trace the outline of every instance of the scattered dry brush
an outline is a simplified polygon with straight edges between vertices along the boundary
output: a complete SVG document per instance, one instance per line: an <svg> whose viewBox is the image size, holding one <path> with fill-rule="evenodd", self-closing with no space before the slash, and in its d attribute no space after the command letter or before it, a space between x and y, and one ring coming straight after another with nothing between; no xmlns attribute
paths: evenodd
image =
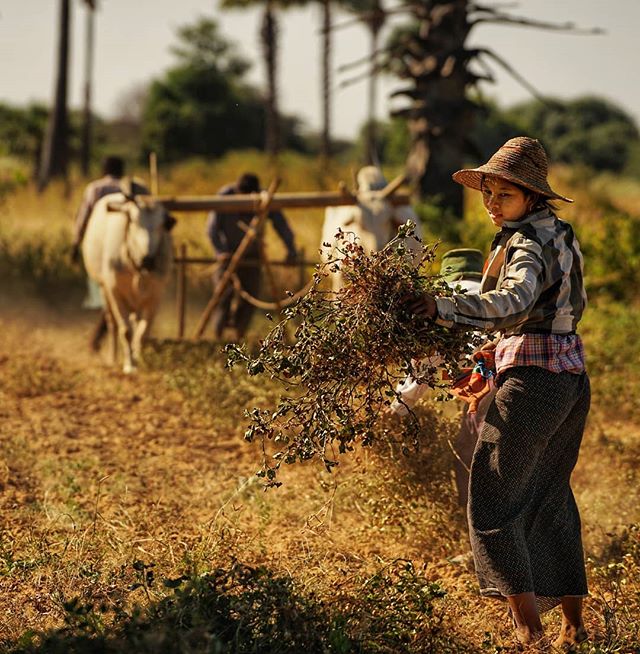
<svg viewBox="0 0 640 654"><path fill-rule="evenodd" d="M381 251L368 254L350 233L339 232L335 257L317 267L311 289L301 300L285 310L284 317L261 342L257 356L250 356L244 347L227 345L228 366L244 363L250 375L266 374L282 383L286 393L281 396L274 411L257 407L249 411L250 425L245 435L247 440L261 439L265 458L259 475L264 477L268 486L279 485L276 478L280 464L319 458L329 470L337 464L336 454L353 450L356 444L371 445L380 432L381 419L393 399L401 399L396 390L397 382L409 375L433 389L443 388L439 370L428 359L438 352L440 366L455 376L457 363L468 349L471 336L467 331L449 329L418 317L408 309L408 300L424 292L448 296L453 292L439 275L426 274L435 258L436 245L421 246L416 256L410 246L417 240L410 222L399 228L397 236ZM417 447L418 422L411 411L398 436L404 448ZM345 284L338 293L326 289L325 278L340 273ZM277 445L275 454L268 454L268 440ZM294 341L290 342L288 335L291 326L294 330Z"/></svg>

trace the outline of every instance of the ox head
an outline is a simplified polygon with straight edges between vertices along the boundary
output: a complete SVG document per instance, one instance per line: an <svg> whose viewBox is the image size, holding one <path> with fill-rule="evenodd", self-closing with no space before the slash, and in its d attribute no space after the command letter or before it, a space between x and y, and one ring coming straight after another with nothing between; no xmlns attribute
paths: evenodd
<svg viewBox="0 0 640 654"><path fill-rule="evenodd" d="M140 271L146 271L165 272L168 268L171 249L170 232L177 221L165 208L162 204L148 197L129 194L123 189L124 200L114 201L108 203L108 210L124 214L127 220L126 227L125 247L128 257L135 268Z"/></svg>

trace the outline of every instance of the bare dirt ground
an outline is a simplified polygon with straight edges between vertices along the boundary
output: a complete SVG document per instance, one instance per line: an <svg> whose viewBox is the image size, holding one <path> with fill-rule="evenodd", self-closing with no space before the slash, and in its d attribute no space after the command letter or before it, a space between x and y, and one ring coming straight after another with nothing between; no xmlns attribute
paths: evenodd
<svg viewBox="0 0 640 654"><path fill-rule="evenodd" d="M424 491L392 467L374 479L366 451L328 478L308 466L284 475L285 487L265 494L253 475L258 466L258 452L242 440L242 417L239 409L235 426L217 419L215 402L208 413L195 412L179 391L168 388L161 371L144 371L130 377L106 363L103 356L90 353L86 342L95 316L79 310L63 312L41 302L19 304L0 297L0 526L0 643L13 642L26 632L60 626L65 602L74 597L115 602L145 599L142 595L124 591L136 577L133 561L154 566L158 577L205 569L226 558L265 563L301 579L308 588L330 590L336 581L382 562L404 557L427 567L431 575L447 587L451 615L462 624L461 637L479 646L483 636L499 647L510 641L504 609L476 598L474 576L468 565L452 564L450 558L467 550L464 517L455 507L450 487ZM637 494L628 490L637 477L633 466L605 467L593 457L583 455L575 476L576 494L584 516L586 547L593 550L607 531L638 519ZM635 442L633 427L604 424L595 417L585 439L613 452L621 429ZM592 612L592 630L598 628L596 611ZM605 507L613 501L617 507L614 515Z"/></svg>
<svg viewBox="0 0 640 654"><path fill-rule="evenodd" d="M311 467L283 473L284 487L266 494L253 475L259 464L258 451L243 441L241 410L234 429L217 419L215 405L207 416L192 411L179 391L168 390L160 372L144 371L130 377L105 362L106 356L90 354L87 344L95 315L77 310L65 313L40 303L17 304L6 302L0 320L0 414L2 438L0 453L0 522L4 531L0 545L0 639L11 643L25 632L60 626L64 603L73 597L121 602L123 588L136 579L130 564L140 560L155 566L157 575L176 576L188 570L205 569L229 556L250 563L266 563L281 573L295 575L311 590L330 589L338 577L340 584L356 574L397 558L411 558L420 566L429 558L444 561L432 573L466 590L473 579L467 567L449 564L444 557L458 554L464 538L462 516L458 516L457 537L447 532L440 506L433 512L430 498L415 502L416 517L423 502L433 514L433 527L445 540L433 540L431 533L416 534L403 514L407 489L396 485L398 471L390 470L383 480L373 480L366 452L332 475L321 475Z"/></svg>
<svg viewBox="0 0 640 654"><path fill-rule="evenodd" d="M182 566L184 553L193 547L183 539L196 536L219 511L226 489L233 492L240 478L251 476L255 463L241 439L217 432L214 420L186 411L181 393L168 391L153 372L129 377L102 362L102 357L90 354L86 344L93 316L79 313L68 318L34 305L4 306L0 323L0 414L2 438L0 465L0 520L3 527L2 550L8 570L18 558L24 567L45 567L53 577L41 580L44 592L25 588L19 579L5 583L11 576L1 578L0 612L13 627L43 626L59 604L50 592L57 587L70 592L68 566L98 563L96 557L107 558L106 568L139 558L163 558ZM45 566L41 557L53 557Z"/></svg>

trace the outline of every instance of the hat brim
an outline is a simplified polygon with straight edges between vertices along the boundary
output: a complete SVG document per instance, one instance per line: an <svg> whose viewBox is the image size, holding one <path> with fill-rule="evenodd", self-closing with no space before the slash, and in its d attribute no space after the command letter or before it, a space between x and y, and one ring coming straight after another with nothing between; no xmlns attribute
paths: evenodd
<svg viewBox="0 0 640 654"><path fill-rule="evenodd" d="M551 199L561 200L571 204L573 200L557 193L548 186L544 187L533 185L529 182L511 174L507 171L497 170L493 167L485 165L477 168L460 170L454 173L452 177L456 182L473 189L477 190L481 190L482 180L484 176L492 176L504 179L510 182L524 187Z"/></svg>

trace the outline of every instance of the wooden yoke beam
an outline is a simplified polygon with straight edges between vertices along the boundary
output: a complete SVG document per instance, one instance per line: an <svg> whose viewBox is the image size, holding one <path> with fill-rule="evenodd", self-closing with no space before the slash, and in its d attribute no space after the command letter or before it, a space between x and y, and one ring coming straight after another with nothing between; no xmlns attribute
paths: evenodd
<svg viewBox="0 0 640 654"><path fill-rule="evenodd" d="M255 214L260 211L261 201L261 194L252 194L221 196L153 196L153 200L160 202L170 211L211 211ZM339 206L357 204L357 197L344 189L343 191L329 192L281 193L273 195L269 208L275 210L299 208ZM411 200L408 193L394 193L399 187L398 179L394 180L384 189L377 192L395 206L410 204ZM142 200L146 196L140 196Z"/></svg>
<svg viewBox="0 0 640 654"><path fill-rule="evenodd" d="M198 324L194 337L197 340L201 338L213 312L219 304L229 283L245 252L258 234L272 207L271 202L281 180L276 178L271 183L266 193L258 194L252 194L260 199L256 209L256 213L252 219L242 240L230 259L229 263L222 277L215 288Z"/></svg>

